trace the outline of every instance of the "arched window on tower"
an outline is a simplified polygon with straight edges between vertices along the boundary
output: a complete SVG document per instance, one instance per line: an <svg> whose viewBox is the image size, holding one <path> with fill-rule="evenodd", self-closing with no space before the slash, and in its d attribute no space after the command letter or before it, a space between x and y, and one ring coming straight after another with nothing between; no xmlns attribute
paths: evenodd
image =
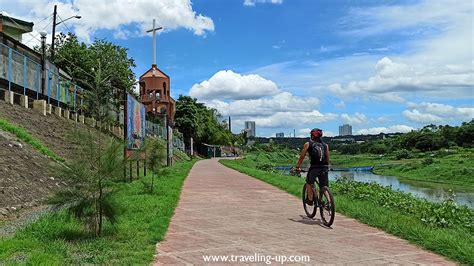
<svg viewBox="0 0 474 266"><path fill-rule="evenodd" d="M166 86L166 82L163 82L163 87L164 95L166 95L167 87Z"/></svg>
<svg viewBox="0 0 474 266"><path fill-rule="evenodd" d="M156 101L160 101L160 91L155 91L155 97Z"/></svg>

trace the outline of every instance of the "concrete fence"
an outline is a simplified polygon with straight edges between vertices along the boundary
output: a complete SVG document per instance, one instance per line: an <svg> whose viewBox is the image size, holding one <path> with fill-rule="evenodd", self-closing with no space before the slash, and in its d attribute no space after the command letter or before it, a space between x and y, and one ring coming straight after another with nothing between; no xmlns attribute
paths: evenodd
<svg viewBox="0 0 474 266"><path fill-rule="evenodd" d="M30 49L18 47L18 44L14 43L5 36L0 34L0 38L6 41L8 45L0 43L0 86L9 91L29 96L38 100L42 99L46 100L48 104L53 104L59 107L77 110L83 103L83 89L74 82L70 76L55 65L46 60L45 65L44 73L43 73L40 60L37 53ZM44 89L42 83L42 77L44 75L45 79Z"/></svg>

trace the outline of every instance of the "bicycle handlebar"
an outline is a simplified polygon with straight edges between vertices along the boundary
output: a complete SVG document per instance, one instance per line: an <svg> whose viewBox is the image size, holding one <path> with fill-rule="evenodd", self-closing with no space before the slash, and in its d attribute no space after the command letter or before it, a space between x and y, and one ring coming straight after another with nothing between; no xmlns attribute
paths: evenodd
<svg viewBox="0 0 474 266"><path fill-rule="evenodd" d="M303 169L299 168L301 169L292 168L290 171L290 174L293 175L300 175L298 174L308 172L307 170Z"/></svg>

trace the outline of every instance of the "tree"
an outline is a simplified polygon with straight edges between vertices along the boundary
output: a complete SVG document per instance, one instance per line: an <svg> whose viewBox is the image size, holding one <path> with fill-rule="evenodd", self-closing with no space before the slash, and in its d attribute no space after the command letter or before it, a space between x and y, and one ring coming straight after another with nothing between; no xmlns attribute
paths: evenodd
<svg viewBox="0 0 474 266"><path fill-rule="evenodd" d="M198 145L202 143L221 145L233 145L233 134L228 130L228 126L224 123L220 122L221 118L216 109L208 108L203 104L197 102L197 99L180 95L176 103L175 124L179 131L183 133L186 142L192 137Z"/></svg>
<svg viewBox="0 0 474 266"><path fill-rule="evenodd" d="M57 208L62 207L66 208L68 214L83 222L95 236L101 236L103 221L104 218L113 223L115 220L116 214L114 206L110 198L112 191L110 184L121 176L124 162L123 159L123 147L121 143L111 140L106 144L104 149L98 145L95 137L90 131L86 133L82 132L75 132L74 139L81 148L77 150L73 161L66 163L66 167L62 167L59 169L61 176L68 180L70 185L68 189L57 193L50 199L50 203L56 206Z"/></svg>
<svg viewBox="0 0 474 266"><path fill-rule="evenodd" d="M100 236L104 217L113 222L114 218L114 210L108 196L112 191L110 185L112 180L117 179L123 175L124 160L123 157L123 144L113 141L109 143L104 143L103 137L99 133L88 130L85 134L77 133L75 137L81 140L80 147L82 147L74 157L75 159L62 170L62 174L70 180L72 188L65 192L59 192L51 201L56 205L66 207L70 213L84 222L88 223L90 228L94 232L96 236ZM102 125L109 113L109 102L110 76L104 73L101 62L97 61L95 70L90 81L82 81L87 85L89 89L87 93L91 115Z"/></svg>
<svg viewBox="0 0 474 266"><path fill-rule="evenodd" d="M131 68L136 66L134 60L128 57L126 48L116 45L108 41L99 39L94 41L91 45L87 46L86 44L79 42L77 38L74 34L70 33L66 35L61 33L55 40L55 59L54 63L59 67L63 69L77 81L80 86L87 90L91 89L89 85L94 83L94 73L98 68L99 64L103 75L102 76L107 77L107 90L103 92L102 96L112 108L116 115L115 119L118 123L120 108L122 104L124 90L125 91L134 95L133 89L136 79L135 75Z"/></svg>
<svg viewBox="0 0 474 266"><path fill-rule="evenodd" d="M198 125L198 107L195 99L191 98L192 97L180 95L176 103L175 121L175 125L179 130L183 134L186 145L189 145L190 138L196 138L196 134Z"/></svg>
<svg viewBox="0 0 474 266"><path fill-rule="evenodd" d="M157 139L153 139L152 141L151 139L151 143L149 146L147 160L148 168L151 169L152 175L151 185L150 190L152 194L153 192L154 184L154 180L156 175L158 171L162 166L163 165L162 163L165 158L166 160L166 147Z"/></svg>

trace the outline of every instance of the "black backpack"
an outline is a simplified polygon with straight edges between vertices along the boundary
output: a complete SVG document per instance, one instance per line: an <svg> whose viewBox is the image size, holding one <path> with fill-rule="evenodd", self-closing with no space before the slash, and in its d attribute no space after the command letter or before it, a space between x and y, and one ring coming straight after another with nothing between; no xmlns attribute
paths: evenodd
<svg viewBox="0 0 474 266"><path fill-rule="evenodd" d="M323 142L314 141L310 141L309 144L310 145L308 150L311 160L311 165L326 165L327 163L327 145Z"/></svg>

